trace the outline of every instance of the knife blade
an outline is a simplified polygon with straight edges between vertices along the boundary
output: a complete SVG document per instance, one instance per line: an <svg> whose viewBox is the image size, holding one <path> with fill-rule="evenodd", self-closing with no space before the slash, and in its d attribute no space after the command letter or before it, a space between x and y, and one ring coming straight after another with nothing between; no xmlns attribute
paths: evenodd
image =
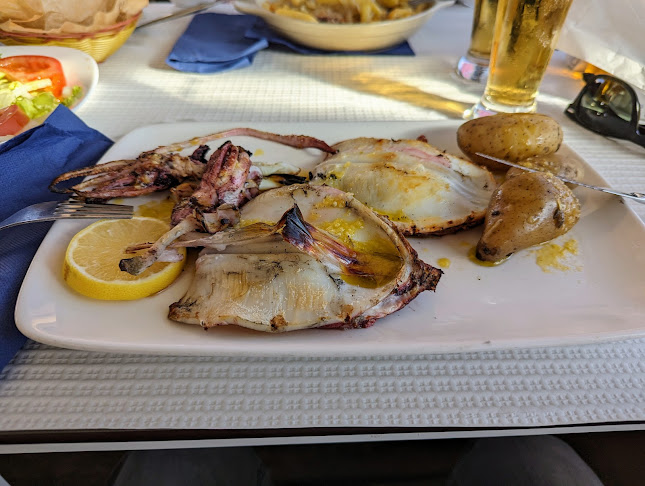
<svg viewBox="0 0 645 486"><path fill-rule="evenodd" d="M201 12L199 11L205 10L215 5L220 0L216 0L199 4L195 6L186 8L178 11L172 14L159 18L137 25L136 30L149 26L183 17L191 14Z"/></svg>
<svg viewBox="0 0 645 486"><path fill-rule="evenodd" d="M604 187L596 186L584 183L559 176L553 175L564 182L594 190L634 200L645 205L645 193L632 192L628 193L623 192ZM475 155L509 166L524 170L530 172L543 172L539 170L530 168L511 162L476 151Z"/></svg>

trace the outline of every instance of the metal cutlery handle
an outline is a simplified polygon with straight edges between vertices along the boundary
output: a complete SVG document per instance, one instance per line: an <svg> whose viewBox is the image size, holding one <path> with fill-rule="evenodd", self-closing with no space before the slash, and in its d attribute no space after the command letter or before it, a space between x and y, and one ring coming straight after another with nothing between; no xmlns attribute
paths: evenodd
<svg viewBox="0 0 645 486"><path fill-rule="evenodd" d="M609 188L594 186L582 183L576 183L575 181L571 181L579 185L591 189L596 190L610 194L616 195L621 197L628 198L640 203L645 204L645 194L636 192L627 193L619 191L614 190ZM569 182L563 178L561 178L564 182Z"/></svg>
<svg viewBox="0 0 645 486"><path fill-rule="evenodd" d="M560 176L553 175L564 182L584 187L590 189L626 198L634 200L645 205L645 193L634 192L628 193L619 191L609 188L592 185L565 178ZM530 172L542 172L538 170L530 168L495 157L483 153L477 152L475 155L512 167L518 168Z"/></svg>
<svg viewBox="0 0 645 486"><path fill-rule="evenodd" d="M191 7L184 9L169 15L146 22L137 25L136 30L149 26L168 21L183 17L189 15L205 10L215 5L218 1L217 0L204 3Z"/></svg>
<svg viewBox="0 0 645 486"><path fill-rule="evenodd" d="M0 230L28 223L51 221L63 219L129 219L133 217L133 206L110 204L95 204L72 200L66 201L52 201L35 204L22 209L0 222Z"/></svg>

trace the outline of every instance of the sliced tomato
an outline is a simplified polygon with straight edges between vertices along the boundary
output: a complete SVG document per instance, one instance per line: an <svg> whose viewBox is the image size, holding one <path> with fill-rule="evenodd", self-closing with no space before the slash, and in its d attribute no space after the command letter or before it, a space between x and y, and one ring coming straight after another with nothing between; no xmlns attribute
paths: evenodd
<svg viewBox="0 0 645 486"><path fill-rule="evenodd" d="M13 135L18 134L29 121L29 117L16 105L11 105L0 110L0 136Z"/></svg>
<svg viewBox="0 0 645 486"><path fill-rule="evenodd" d="M27 82L39 79L51 79L53 85L45 90L52 92L57 98L61 97L63 88L67 85L61 63L57 59L46 56L30 55L22 55L0 58L0 72L4 73L12 80L22 82Z"/></svg>

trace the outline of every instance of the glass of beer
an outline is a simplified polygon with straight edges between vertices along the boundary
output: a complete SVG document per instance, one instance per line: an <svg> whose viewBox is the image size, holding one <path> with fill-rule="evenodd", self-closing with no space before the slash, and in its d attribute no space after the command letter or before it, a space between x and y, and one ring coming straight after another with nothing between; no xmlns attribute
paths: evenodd
<svg viewBox="0 0 645 486"><path fill-rule="evenodd" d="M474 6L474 11L471 35L471 40L469 48L466 54L459 59L457 67L457 74L462 78L471 81L482 82L486 79L488 72L489 61L494 30L498 0L476 0Z"/></svg>
<svg viewBox="0 0 645 486"><path fill-rule="evenodd" d="M473 108L473 117L499 112L535 112L538 90L553 52L572 0L499 0L488 77L484 94L479 104Z"/></svg>

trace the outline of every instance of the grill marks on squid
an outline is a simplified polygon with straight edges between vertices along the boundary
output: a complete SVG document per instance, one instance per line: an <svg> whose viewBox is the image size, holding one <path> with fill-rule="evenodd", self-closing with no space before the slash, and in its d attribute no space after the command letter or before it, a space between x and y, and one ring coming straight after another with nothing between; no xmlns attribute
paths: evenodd
<svg viewBox="0 0 645 486"><path fill-rule="evenodd" d="M394 225L354 199L351 195L328 186L309 186L297 175L299 168L277 169L251 163L251 153L227 140L207 158L209 150L207 143L219 138L250 136L298 148L315 148L332 155L336 150L320 140L300 135L279 135L247 128L235 128L142 153L137 159L116 161L63 174L51 183L52 190L76 194L83 199L105 200L116 197L130 197L168 188L178 201L172 213L172 228L156 242L136 245L128 249L129 253L143 252L120 262L120 269L136 275L142 272L156 261L173 261L177 256L176 247L204 247L197 261L194 280L186 295L170 307L169 317L174 320L208 327L232 324L268 332L279 332L316 327L335 328L369 327L376 320L397 311L423 291L435 289L443 272L423 262ZM85 175L93 177L66 190L57 186L62 182ZM260 181L277 173L281 176L272 182L274 189L260 193ZM196 146L191 155L182 157L178 152Z"/></svg>
<svg viewBox="0 0 645 486"><path fill-rule="evenodd" d="M241 225L210 235L191 234L181 237L173 246L203 247L197 262L193 281L183 298L170 306L169 319L204 326L236 325L266 332L281 332L320 327L347 328L369 327L376 320L399 310L423 291L434 290L441 276L441 271L423 262L398 230L387 220L378 216L348 194L330 187L299 184L270 190L253 199L241 209Z"/></svg>
<svg viewBox="0 0 645 486"><path fill-rule="evenodd" d="M175 226L141 254L131 258L121 260L119 266L121 270L137 276L157 261L171 243L184 234L196 230L213 233L233 224L237 221L236 209L245 201L241 196L251 164L248 151L227 141L213 153L207 164L198 187L191 196L179 202L173 210L172 221ZM234 201L236 204L224 203L228 205L224 214L219 212L220 204L227 200Z"/></svg>
<svg viewBox="0 0 645 486"><path fill-rule="evenodd" d="M283 135L247 128L234 128L170 145L157 148L143 153L133 160L120 160L67 172L57 177L49 186L50 190L59 193L75 193L79 198L97 201L104 201L118 197L134 197L168 189L179 185L188 180L200 180L206 165L205 155L209 149L207 143L220 139L237 136L246 136L274 142L300 149L315 148L327 153L334 153L335 150L323 141L312 137L301 135ZM98 176L67 188L60 188L58 184L72 179L88 176ZM190 156L182 156L179 152L197 146Z"/></svg>
<svg viewBox="0 0 645 486"><path fill-rule="evenodd" d="M121 160L84 168L62 174L49 185L51 191L59 193L75 193L79 198L97 201L105 201L118 197L134 197L171 188L189 179L198 179L202 176L205 164L197 157L190 156L186 157L175 153L165 154L159 154L152 152L145 152L134 160ZM88 176L97 176L66 189L58 187L60 183L75 178Z"/></svg>
<svg viewBox="0 0 645 486"><path fill-rule="evenodd" d="M122 270L135 275L139 274L161 258L174 258L165 251L171 243L184 234L194 231L215 233L235 224L239 220L238 209L248 201L258 195L262 174L261 170L252 165L249 151L228 141L223 144L206 161L205 157L209 149L206 142L227 136L250 136L281 143L298 148L316 147L327 152L334 151L323 141L307 136L285 136L249 129L232 129L189 141L156 149L142 154L136 161L120 161L106 164L106 168L88 168L61 175L50 187L70 178L87 175L101 175L72 187L68 192L74 192L82 198L105 200L111 198L141 195L169 188L175 189L173 194L181 196L172 213L171 222L173 228L139 255L121 260L119 265ZM198 144L197 149L188 157L181 156L176 152Z"/></svg>
<svg viewBox="0 0 645 486"><path fill-rule="evenodd" d="M398 256L387 256L360 252L342 243L326 232L305 221L299 206L296 204L286 212L276 224L256 223L239 228L232 228L207 236L196 233L183 235L172 247L194 247L221 248L232 245L243 245L250 242L268 239L272 236L278 236L298 250L313 257L334 273L350 277L364 277L381 283L395 277L404 261Z"/></svg>

